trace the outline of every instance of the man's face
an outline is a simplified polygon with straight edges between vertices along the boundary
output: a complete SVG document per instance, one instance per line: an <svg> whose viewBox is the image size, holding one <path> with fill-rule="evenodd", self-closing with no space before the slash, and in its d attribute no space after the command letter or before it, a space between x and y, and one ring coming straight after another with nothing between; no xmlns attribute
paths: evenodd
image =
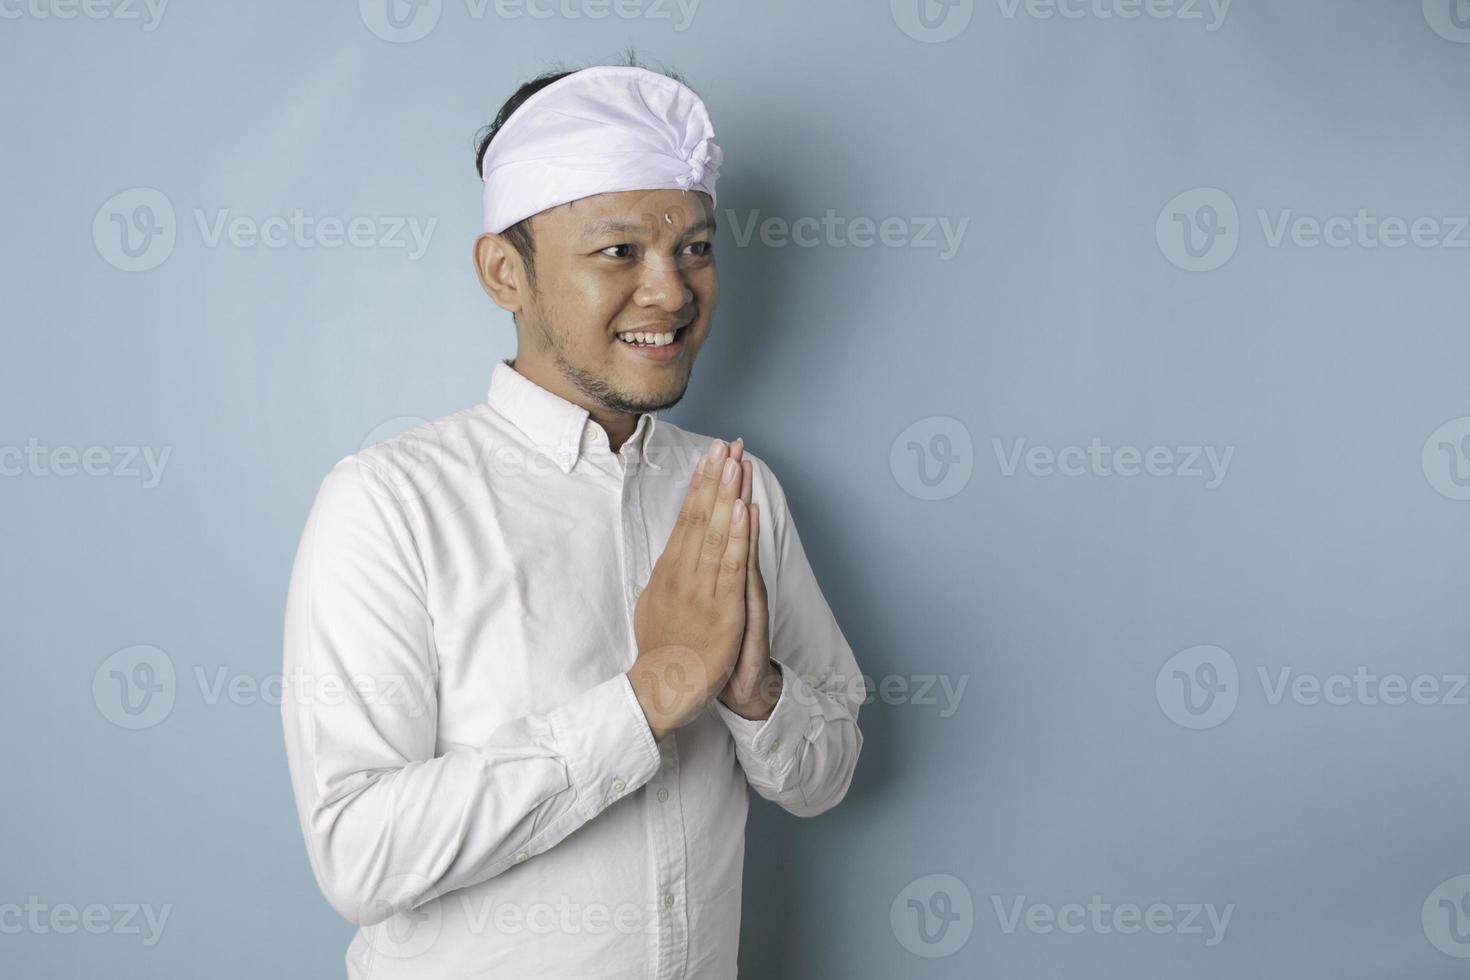
<svg viewBox="0 0 1470 980"><path fill-rule="evenodd" d="M608 193L584 198L535 215L530 225L534 241L535 289L520 315L536 360L548 358L568 381L609 410L632 413L661 410L679 402L687 386L695 358L709 332L718 294L718 273L713 253L714 215L708 194L673 189ZM675 333L673 345L660 349L634 347L617 336L627 332Z"/></svg>

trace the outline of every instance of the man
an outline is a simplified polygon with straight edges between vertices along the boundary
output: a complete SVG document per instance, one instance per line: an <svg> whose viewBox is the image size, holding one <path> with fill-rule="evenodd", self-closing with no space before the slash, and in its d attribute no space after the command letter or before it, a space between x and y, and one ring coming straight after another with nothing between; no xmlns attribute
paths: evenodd
<svg viewBox="0 0 1470 980"><path fill-rule="evenodd" d="M821 814L845 797L863 742L855 719L866 692L852 654L813 576L778 480L756 455L657 418L682 397L717 304L713 189L722 157L702 101L679 80L635 66L600 66L528 82L502 109L481 150L485 227L473 255L483 289L516 320L517 357L495 364L486 401L341 460L323 480L293 567L286 618L284 726L294 792L314 876L332 905L360 928L346 955L350 978L723 978L736 976L747 787L799 817Z"/></svg>

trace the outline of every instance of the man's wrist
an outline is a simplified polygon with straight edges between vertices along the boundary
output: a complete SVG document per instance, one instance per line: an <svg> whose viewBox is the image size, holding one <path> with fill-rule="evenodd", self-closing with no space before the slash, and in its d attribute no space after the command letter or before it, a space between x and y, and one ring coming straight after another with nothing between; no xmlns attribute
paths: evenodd
<svg viewBox="0 0 1470 980"><path fill-rule="evenodd" d="M743 700L727 697L728 690L721 693L719 700L728 708L746 720L761 721L769 718L780 699L784 684L781 668L773 661L768 658L765 672L756 684L754 694L749 698Z"/></svg>

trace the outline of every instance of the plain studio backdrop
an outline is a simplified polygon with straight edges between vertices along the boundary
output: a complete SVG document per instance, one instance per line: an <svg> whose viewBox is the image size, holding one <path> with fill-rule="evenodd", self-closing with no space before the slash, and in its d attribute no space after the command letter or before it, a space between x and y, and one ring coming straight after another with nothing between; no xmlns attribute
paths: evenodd
<svg viewBox="0 0 1470 980"><path fill-rule="evenodd" d="M618 62L624 49L681 72L708 103L725 156L717 209L721 302L686 398L667 417L697 432L745 440L781 476L818 579L874 690L860 717L866 747L847 800L806 822L752 800L741 968L748 977L1445 978L1463 976L1470 950L1466 585L1470 523L1470 134L1470 5L1460 0L908 0L790 4L772 0L185 2L8 0L0 6L4 194L0 445L5 673L0 716L0 974L14 978L338 977L351 931L314 886L291 799L278 710L284 589L307 507L329 466L368 443L482 400L496 359L514 352L512 321L482 294L469 259L481 216L472 138L521 82L549 67Z"/></svg>

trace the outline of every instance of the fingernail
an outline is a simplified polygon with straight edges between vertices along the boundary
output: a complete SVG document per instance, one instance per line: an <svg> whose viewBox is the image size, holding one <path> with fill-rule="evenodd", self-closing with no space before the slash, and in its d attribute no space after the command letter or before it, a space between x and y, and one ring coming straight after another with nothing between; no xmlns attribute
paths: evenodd
<svg viewBox="0 0 1470 980"><path fill-rule="evenodd" d="M730 484L739 468L734 459L726 459L722 475L722 482L726 484Z"/></svg>
<svg viewBox="0 0 1470 980"><path fill-rule="evenodd" d="M732 508L732 519L733 523L738 524L743 521L745 514L745 506L743 500L737 497Z"/></svg>
<svg viewBox="0 0 1470 980"><path fill-rule="evenodd" d="M708 452L708 458L710 462L718 463L722 458L726 449L723 440L715 439L710 445Z"/></svg>

